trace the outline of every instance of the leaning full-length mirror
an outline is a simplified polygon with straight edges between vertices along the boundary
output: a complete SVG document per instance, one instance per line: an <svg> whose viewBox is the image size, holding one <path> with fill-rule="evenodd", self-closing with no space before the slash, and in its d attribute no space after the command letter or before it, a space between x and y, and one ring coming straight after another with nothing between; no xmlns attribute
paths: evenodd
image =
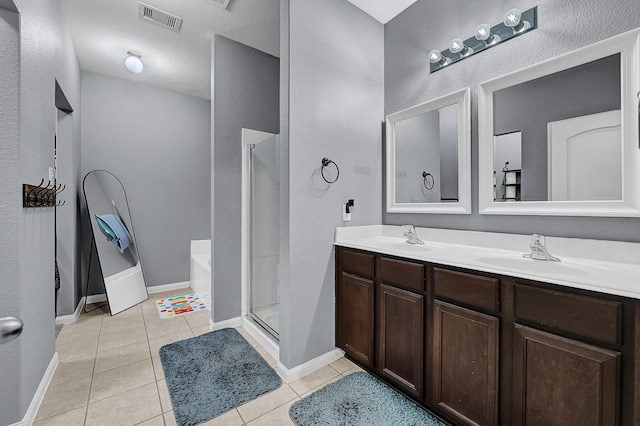
<svg viewBox="0 0 640 426"><path fill-rule="evenodd" d="M640 182L638 178L640 163L638 125L638 98L640 71L638 63L639 31L634 30L479 85L479 192L480 214L524 214L590 216L640 216Z"/></svg>
<svg viewBox="0 0 640 426"><path fill-rule="evenodd" d="M386 116L386 179L387 213L443 213L470 214L470 89L466 88L434 100Z"/></svg>
<svg viewBox="0 0 640 426"><path fill-rule="evenodd" d="M147 291L139 255L136 245L134 231L125 190L119 179L110 172L103 170L95 170L88 173L83 180L83 190L91 223L94 244L100 269L104 280L105 290L111 314L114 315L143 301L148 299Z"/></svg>

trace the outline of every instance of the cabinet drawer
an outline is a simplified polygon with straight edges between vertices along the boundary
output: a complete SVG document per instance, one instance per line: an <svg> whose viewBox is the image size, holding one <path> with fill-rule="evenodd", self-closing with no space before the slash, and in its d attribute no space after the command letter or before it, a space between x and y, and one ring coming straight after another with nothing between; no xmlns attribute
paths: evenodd
<svg viewBox="0 0 640 426"><path fill-rule="evenodd" d="M493 278L448 270L439 268L434 268L434 294L436 298L441 298L461 303L475 307L495 312L500 312L499 279Z"/></svg>
<svg viewBox="0 0 640 426"><path fill-rule="evenodd" d="M418 263L389 258L384 257L380 257L379 270L379 276L384 283L393 284L409 289L420 292L424 291L424 265Z"/></svg>
<svg viewBox="0 0 640 426"><path fill-rule="evenodd" d="M618 345L622 345L621 336L622 303L618 302L561 292L542 289L525 285L515 285L515 316L517 320L526 321L603 342Z"/></svg>
<svg viewBox="0 0 640 426"><path fill-rule="evenodd" d="M347 249L344 249L342 254L343 270L357 275L361 275L373 277L374 273L375 256L374 255Z"/></svg>

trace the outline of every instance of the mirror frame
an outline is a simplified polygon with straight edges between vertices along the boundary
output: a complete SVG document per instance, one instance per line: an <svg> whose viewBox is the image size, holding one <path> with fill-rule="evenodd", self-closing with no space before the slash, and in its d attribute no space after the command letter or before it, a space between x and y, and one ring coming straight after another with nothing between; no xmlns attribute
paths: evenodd
<svg viewBox="0 0 640 426"><path fill-rule="evenodd" d="M478 95L479 138L479 214L514 215L596 216L607 217L633 217L640 216L640 165L638 96L640 96L640 30L636 29L494 79L479 84ZM493 202L494 115L493 92L552 74L606 57L620 53L621 69L622 161L622 199L611 201L541 201Z"/></svg>
<svg viewBox="0 0 640 426"><path fill-rule="evenodd" d="M385 120L386 148L386 195L387 213L425 213L448 214L471 214L471 146L470 113L470 88L467 87L444 96L408 108L388 115ZM396 197L395 134L395 123L451 105L457 105L458 161L458 202L446 203L396 203Z"/></svg>

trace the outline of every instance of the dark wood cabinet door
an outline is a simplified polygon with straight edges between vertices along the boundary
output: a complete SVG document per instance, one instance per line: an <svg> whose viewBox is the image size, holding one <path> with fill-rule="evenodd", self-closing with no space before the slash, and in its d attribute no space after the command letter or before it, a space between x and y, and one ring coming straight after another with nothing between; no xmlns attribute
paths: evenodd
<svg viewBox="0 0 640 426"><path fill-rule="evenodd" d="M514 328L513 425L546 426L596 425L607 426L619 424L620 353L597 347L516 324Z"/></svg>
<svg viewBox="0 0 640 426"><path fill-rule="evenodd" d="M436 300L434 304L433 373L433 404L461 425L498 425L499 332L499 319L467 309Z"/></svg>
<svg viewBox="0 0 640 426"><path fill-rule="evenodd" d="M342 273L337 290L337 346L343 349L347 354L367 367L374 368L374 281L346 273Z"/></svg>
<svg viewBox="0 0 640 426"><path fill-rule="evenodd" d="M378 352L379 370L387 378L403 389L418 397L422 397L423 389L424 317L424 296L383 284L379 287L378 302Z"/></svg>

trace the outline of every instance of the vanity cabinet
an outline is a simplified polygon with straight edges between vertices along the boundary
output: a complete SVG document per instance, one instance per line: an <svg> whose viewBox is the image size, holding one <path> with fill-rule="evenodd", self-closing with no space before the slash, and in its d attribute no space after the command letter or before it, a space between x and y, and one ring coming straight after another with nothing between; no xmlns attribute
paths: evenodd
<svg viewBox="0 0 640 426"><path fill-rule="evenodd" d="M382 375L416 397L422 397L423 387L423 356L424 334L423 320L424 314L424 296L387 285L380 284L378 294L378 305L376 318L378 322L378 352L379 368Z"/></svg>
<svg viewBox="0 0 640 426"><path fill-rule="evenodd" d="M618 425L619 401L619 393L621 389L620 372L620 353L516 324L514 336L513 417L512 425Z"/></svg>
<svg viewBox="0 0 640 426"><path fill-rule="evenodd" d="M439 268L434 268L433 278L434 298L433 340L432 351L432 404L462 425L498 425L499 345L500 319L494 315L499 311L499 289L500 283L498 279Z"/></svg>
<svg viewBox="0 0 640 426"><path fill-rule="evenodd" d="M640 302L633 299L516 278L402 258L336 246L336 344L354 361L415 401L455 425L537 425L553 426L582 425L640 425Z"/></svg>
<svg viewBox="0 0 640 426"><path fill-rule="evenodd" d="M374 255L361 253L350 250L343 250L339 262L341 266L340 276L337 280L336 296L338 301L336 312L336 334L337 346L341 348L353 359L365 366L370 368L374 368L374 294L375 290L373 278L374 272Z"/></svg>
<svg viewBox="0 0 640 426"><path fill-rule="evenodd" d="M381 374L402 389L419 398L423 395L424 320L425 266L421 263L380 256L378 260L378 275L379 279L376 316L378 335L378 367Z"/></svg>
<svg viewBox="0 0 640 426"><path fill-rule="evenodd" d="M621 392L624 388L621 377L623 341L622 335L623 302L516 284L514 288L513 363L513 425L568 424L620 425Z"/></svg>

